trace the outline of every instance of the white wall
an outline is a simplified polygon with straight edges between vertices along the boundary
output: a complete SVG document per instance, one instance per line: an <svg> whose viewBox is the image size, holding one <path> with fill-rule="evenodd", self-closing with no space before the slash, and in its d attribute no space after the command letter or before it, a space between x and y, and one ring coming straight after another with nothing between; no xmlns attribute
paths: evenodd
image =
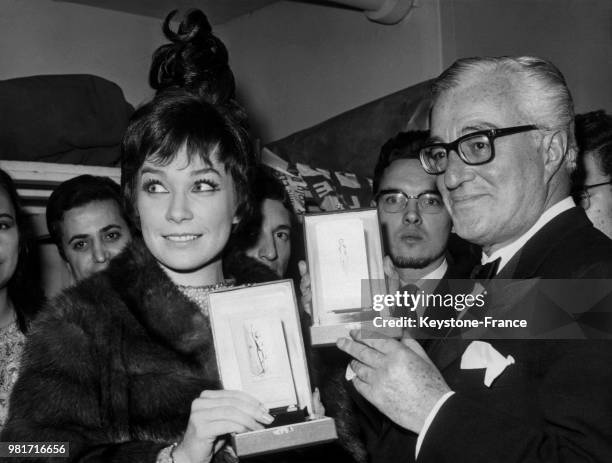
<svg viewBox="0 0 612 463"><path fill-rule="evenodd" d="M449 66L456 58L470 56L535 55L549 59L563 72L574 97L577 113L602 108L612 113L612 1L608 0L440 0L444 67Z"/></svg>
<svg viewBox="0 0 612 463"><path fill-rule="evenodd" d="M161 41L161 20L84 6L47 0L0 0L0 79L41 74L87 73L101 76L116 83L123 89L127 100L133 104L138 104L151 94L147 81L152 52Z"/></svg>
<svg viewBox="0 0 612 463"><path fill-rule="evenodd" d="M372 23L359 11L295 2L280 2L213 28L229 48L232 67L237 77L241 99L249 109L254 129L264 142L278 139L345 111L436 75L441 69L441 47L438 0L419 0L420 6L402 23L390 27ZM161 31L161 20L85 6L46 0L0 0L0 79L39 74L92 73L119 83L131 104L138 104L151 95L147 80L152 52L164 41Z"/></svg>
<svg viewBox="0 0 612 463"><path fill-rule="evenodd" d="M434 76L459 56L531 53L551 58L565 74L573 92L578 112L602 107L612 112L612 0L418 0L418 7L399 25L387 26L369 22L361 12L297 2L280 2L216 27L215 31L227 44L242 100L250 111L253 124L264 142L278 139L372 100ZM120 84L130 103L137 104L150 96L147 75L153 50L162 43L161 20L49 0L0 0L0 79L36 74L79 73L96 74Z"/></svg>
<svg viewBox="0 0 612 463"><path fill-rule="evenodd" d="M241 99L251 114L252 123L264 142L278 139L360 105L437 75L441 70L441 37L439 22L438 0L419 0L420 5L401 24L388 26L370 22L362 12L325 6L293 2L279 2L215 28L215 32L228 46L232 68L237 78Z"/></svg>

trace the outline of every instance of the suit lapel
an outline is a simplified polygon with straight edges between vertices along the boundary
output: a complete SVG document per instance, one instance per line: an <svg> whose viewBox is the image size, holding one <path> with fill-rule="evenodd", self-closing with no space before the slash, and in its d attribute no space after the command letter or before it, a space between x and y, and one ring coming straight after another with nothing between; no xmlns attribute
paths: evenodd
<svg viewBox="0 0 612 463"><path fill-rule="evenodd" d="M543 227L530 239L525 244L518 253L514 255L495 278L502 279L518 278L523 279L532 278L540 274L539 270L541 266L547 259L550 253L559 248L568 236L572 235L582 228L593 227L582 208L574 207L556 216Z"/></svg>
<svg viewBox="0 0 612 463"><path fill-rule="evenodd" d="M558 247L560 242L564 241L567 235L575 233L579 228L592 226L581 208L574 207L556 216L543 227L515 254L494 279L511 279L515 278L526 279L533 278L538 275L539 268L553 250ZM446 338L431 344L428 354L441 372L466 351L465 350L472 340L454 339L448 338L449 331Z"/></svg>

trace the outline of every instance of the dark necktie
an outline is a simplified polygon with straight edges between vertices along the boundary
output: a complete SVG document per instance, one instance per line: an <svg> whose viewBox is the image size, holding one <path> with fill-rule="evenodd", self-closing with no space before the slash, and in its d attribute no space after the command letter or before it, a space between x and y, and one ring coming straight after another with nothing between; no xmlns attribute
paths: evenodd
<svg viewBox="0 0 612 463"><path fill-rule="evenodd" d="M481 281L488 281L496 275L501 259L502 258L498 258L491 262L482 265L480 264L475 266L469 278L476 280Z"/></svg>
<svg viewBox="0 0 612 463"><path fill-rule="evenodd" d="M403 307L396 307L398 306L392 308L391 312L391 316L396 317L401 317L405 316L410 317L412 313L411 308L402 306ZM421 289L417 285L413 284L407 284L399 289L399 293L415 294Z"/></svg>

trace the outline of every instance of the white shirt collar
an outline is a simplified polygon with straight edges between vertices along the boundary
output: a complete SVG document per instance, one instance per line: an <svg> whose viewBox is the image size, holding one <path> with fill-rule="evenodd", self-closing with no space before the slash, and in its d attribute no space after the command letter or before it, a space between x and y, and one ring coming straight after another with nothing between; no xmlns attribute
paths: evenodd
<svg viewBox="0 0 612 463"><path fill-rule="evenodd" d="M448 268L448 264L446 258L445 258L439 266L435 269L420 279L416 284L420 286L421 281L430 279L439 280L443 278Z"/></svg>
<svg viewBox="0 0 612 463"><path fill-rule="evenodd" d="M416 286L421 287L426 282L423 280L439 280L443 278L448 268L448 263L445 257L441 264L435 269L414 283ZM400 280L400 285L405 287L408 283Z"/></svg>
<svg viewBox="0 0 612 463"><path fill-rule="evenodd" d="M498 274L508 262L526 243L534 235L551 220L563 212L576 206L574 200L568 196L547 209L530 229L513 242L497 250L488 257L483 251L481 259L481 264L485 264L501 258L497 271Z"/></svg>

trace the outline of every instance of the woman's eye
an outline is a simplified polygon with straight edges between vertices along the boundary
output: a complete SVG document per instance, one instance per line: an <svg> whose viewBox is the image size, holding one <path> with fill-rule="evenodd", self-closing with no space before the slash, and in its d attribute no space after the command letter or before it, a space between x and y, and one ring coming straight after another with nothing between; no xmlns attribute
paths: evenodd
<svg viewBox="0 0 612 463"><path fill-rule="evenodd" d="M12 228L14 224L6 222L2 222L1 224L0 222L0 230L7 230Z"/></svg>
<svg viewBox="0 0 612 463"><path fill-rule="evenodd" d="M169 191L157 180L148 180L144 182L143 189L148 193L153 193L151 194L160 193L166 193Z"/></svg>
<svg viewBox="0 0 612 463"><path fill-rule="evenodd" d="M195 192L206 192L215 191L219 188L217 183L210 180L198 180L200 181L196 181L192 190Z"/></svg>
<svg viewBox="0 0 612 463"><path fill-rule="evenodd" d="M278 238L282 241L286 242L290 240L290 235L287 231L276 232L277 239Z"/></svg>
<svg viewBox="0 0 612 463"><path fill-rule="evenodd" d="M82 251L86 249L87 247L87 242L85 241L77 241L72 244L72 249L76 251Z"/></svg>
<svg viewBox="0 0 612 463"><path fill-rule="evenodd" d="M105 237L107 241L116 241L120 239L121 237L121 233L114 231L115 232L111 232L107 233Z"/></svg>

